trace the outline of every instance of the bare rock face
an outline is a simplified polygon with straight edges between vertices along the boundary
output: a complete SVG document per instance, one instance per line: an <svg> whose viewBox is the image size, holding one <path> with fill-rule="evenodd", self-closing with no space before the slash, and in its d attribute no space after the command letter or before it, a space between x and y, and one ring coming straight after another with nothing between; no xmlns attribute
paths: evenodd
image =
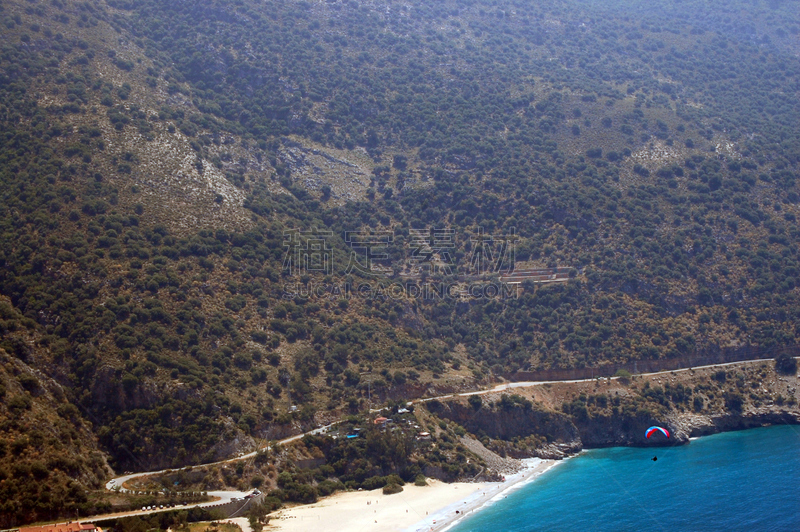
<svg viewBox="0 0 800 532"><path fill-rule="evenodd" d="M227 437L220 440L211 450L216 460L221 460L229 457L238 455L240 453L254 451L257 447L255 440L251 437L246 435L236 427L232 420L226 420L225 427L225 433Z"/></svg>
<svg viewBox="0 0 800 532"><path fill-rule="evenodd" d="M582 450L582 444L579 440L575 442L558 444L546 444L537 448L534 452L535 456L544 459L560 460L577 453Z"/></svg>
<svg viewBox="0 0 800 532"><path fill-rule="evenodd" d="M575 453L582 448L581 435L578 429L565 414L535 409L518 407L507 409L484 407L475 410L471 406L453 401L447 402L432 402L427 405L432 412L441 417L455 421L473 434L484 434L491 438L509 440L515 437L526 437L534 434L544 436L549 444L561 445L560 449L573 449ZM532 451L532 455L540 456Z"/></svg>
<svg viewBox="0 0 800 532"><path fill-rule="evenodd" d="M316 145L300 138L287 138L282 138L282 145L278 154L282 164L290 171L293 180L305 189L316 193L327 187L333 203L340 204L346 201L357 201L363 198L369 185L373 163L364 150L342 150Z"/></svg>
<svg viewBox="0 0 800 532"><path fill-rule="evenodd" d="M104 366L97 370L91 389L93 405L104 405L120 409L149 408L158 403L163 398L163 393L152 380L142 379L127 389L123 386L120 371L110 366Z"/></svg>
<svg viewBox="0 0 800 532"><path fill-rule="evenodd" d="M496 474L509 475L519 472L522 468L522 463L518 460L513 458L503 457L485 447L480 441L468 436L462 436L459 440L466 448L482 459L490 470Z"/></svg>
<svg viewBox="0 0 800 532"><path fill-rule="evenodd" d="M743 411L723 411L706 414L672 411L663 416L643 415L570 416L560 412L515 406L510 408L483 406L476 408L459 401L432 402L427 406L437 416L456 422L473 434L484 435L492 439L509 441L515 438L523 438L533 435L543 437L544 443L528 450L516 449L509 455L516 457L535 456L545 459L560 459L576 453L585 448L597 448L618 446L649 447L680 445L688 443L691 438L722 432L779 424L800 424L800 410L796 408L780 408L775 405L756 408L748 407ZM662 437L647 439L643 436L647 428L654 425L662 426L671 432L669 440ZM496 463L498 469L505 464Z"/></svg>
<svg viewBox="0 0 800 532"><path fill-rule="evenodd" d="M690 437L698 437L723 432L748 429L779 424L800 424L800 412L796 409L781 409L774 406L749 408L743 412L722 412L706 415L691 413L680 413L672 416L669 422L676 427L675 432Z"/></svg>
<svg viewBox="0 0 800 532"><path fill-rule="evenodd" d="M692 413L681 413L671 417L670 423L673 428L673 433L684 435L687 437L695 437L709 435L718 432L717 428L710 416Z"/></svg>
<svg viewBox="0 0 800 532"><path fill-rule="evenodd" d="M471 433L485 435L494 439L510 440L517 437L525 438L532 435L543 436L546 442L534 449L530 449L530 455L548 459L559 459L576 453L585 448L597 448L619 446L657 446L683 444L688 443L691 432L687 430L676 430L671 421L650 416L600 416L590 417L570 416L564 413L523 407L503 408L482 407L476 410L468 405L454 401L428 405L438 416L457 422ZM648 440L644 438L645 430L652 425L664 426L674 433L668 442L657 439Z"/></svg>
<svg viewBox="0 0 800 532"><path fill-rule="evenodd" d="M584 448L595 448L621 446L644 447L683 444L688 443L690 435L686 431L677 430L669 419L658 419L649 415L626 416L620 415L612 416L599 416L583 419L577 418L573 420L580 432ZM644 437L647 428L655 425L667 428L671 435L670 440L653 438L649 440Z"/></svg>

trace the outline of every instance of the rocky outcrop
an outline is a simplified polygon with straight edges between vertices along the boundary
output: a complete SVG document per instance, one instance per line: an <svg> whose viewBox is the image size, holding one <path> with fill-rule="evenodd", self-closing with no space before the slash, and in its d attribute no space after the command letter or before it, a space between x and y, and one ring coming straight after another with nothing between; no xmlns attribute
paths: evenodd
<svg viewBox="0 0 800 532"><path fill-rule="evenodd" d="M545 444L540 446L533 450L533 455L540 458L545 459L560 460L577 453L582 449L580 442L571 442L569 443Z"/></svg>
<svg viewBox="0 0 800 532"><path fill-rule="evenodd" d="M704 436L727 431L742 430L773 425L800 424L800 410L771 407L752 408L744 412L728 412L706 415L691 413L678 413L671 417L669 422L674 428L675 433L680 434L686 438Z"/></svg>
<svg viewBox="0 0 800 532"><path fill-rule="evenodd" d="M688 442L689 436L679 431L675 431L668 419L660 419L647 415L627 416L619 413L619 415L597 416L586 418L574 418L573 420L578 428L584 448L597 448L623 446L642 447L654 447L668 445L684 444ZM672 433L669 441L660 438L649 440L642 437L649 426L665 426Z"/></svg>
<svg viewBox="0 0 800 532"><path fill-rule="evenodd" d="M483 406L477 409L457 401L432 401L426 404L429 410L440 417L449 419L461 425L471 433L481 436L485 435L491 438L509 440L516 437L526 437L532 435L544 436L549 443L567 443L580 442L581 436L577 428L565 414L520 406L506 409Z"/></svg>
<svg viewBox="0 0 800 532"><path fill-rule="evenodd" d="M545 441L537 447L523 450L523 454L549 459L560 459L585 449L621 446L646 447L687 444L690 438L728 431L739 430L779 424L800 424L800 408L788 409L775 406L748 409L742 412L724 412L705 414L672 411L661 418L643 415L571 416L561 413L516 405L510 408L482 406L476 409L460 401L432 402L427 405L431 412L442 418L456 422L473 434L506 441L531 436L541 436ZM668 441L661 438L649 440L643 438L646 429L654 425L664 426L670 431L671 437Z"/></svg>
<svg viewBox="0 0 800 532"><path fill-rule="evenodd" d="M255 440L241 431L231 419L225 419L224 424L224 430L221 432L229 436L219 440L210 450L215 460L221 460L257 449L257 445Z"/></svg>
<svg viewBox="0 0 800 532"><path fill-rule="evenodd" d="M513 458L505 458L488 449L480 441L468 436L462 436L459 440L466 448L474 454L482 459L490 472L502 475L510 475L519 472L522 468L522 462Z"/></svg>

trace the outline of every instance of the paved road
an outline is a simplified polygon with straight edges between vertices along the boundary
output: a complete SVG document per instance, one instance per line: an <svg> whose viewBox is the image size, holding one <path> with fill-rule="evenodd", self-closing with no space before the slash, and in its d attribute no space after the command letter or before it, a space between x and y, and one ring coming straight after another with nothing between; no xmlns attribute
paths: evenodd
<svg viewBox="0 0 800 532"><path fill-rule="evenodd" d="M588 379L567 380L555 381L530 381L507 383L501 384L488 389L414 400L411 404L417 404L435 400L441 400L456 397L463 397L493 393L514 389L550 384L569 383L592 382L598 378ZM132 491L123 487L124 483L132 479L147 476L179 471L179 469L163 469L165 470L130 474L114 478L105 485L108 490L118 489L123 492ZM247 493L235 491L214 491L207 494L220 499L211 502L203 503L193 503L183 507L208 506L230 502L234 498L244 497ZM641 374L636 376L649 376L661 374L752 363L766 361L764 359L716 364ZM321 434L326 432L339 422L334 423L314 429L308 432L289 437L279 441L280 444L286 444L300 439L307 435ZM249 459L256 456L258 450L227 459L206 464L195 465L191 467L205 467ZM139 515L169 510L164 508L163 510L140 511L118 516ZM370 412L379 412L383 409L377 409Z"/></svg>
<svg viewBox="0 0 800 532"><path fill-rule="evenodd" d="M138 490L133 490L123 487L127 481L137 478L180 471L180 469L166 469L155 471L140 473L133 473L114 478L107 482L105 486L107 490L116 490L127 493ZM212 497L216 498L216 500L203 503L193 503L183 506L188 508L198 506L203 507L226 503L235 498L242 498L250 492L226 491L208 491L207 494ZM260 450L269 449L268 445L258 450L231 458L206 464L201 464L193 467L205 467L250 459L255 457ZM328 431L336 422L328 425L314 429L308 432L289 437L281 440L277 443L286 444L302 438L307 435L322 434ZM147 511L139 511L130 515L139 515L169 510L167 508Z"/></svg>
<svg viewBox="0 0 800 532"><path fill-rule="evenodd" d="M491 393L495 393L518 388L522 388L552 384L570 383L593 382L600 378L604 379L607 377L596 377L587 379L565 380L539 381L524 381L501 384L489 389L455 394L450 394L437 397L414 400L414 403L445 399L455 397L465 397L475 395L483 395ZM696 366L671 370L665 370L649 373L638 373L634 376L651 376L676 372L682 372L703 369L745 364L768 361L768 359L757 359L753 360L715 364L703 366ZM615 380L619 377L610 377Z"/></svg>
<svg viewBox="0 0 800 532"><path fill-rule="evenodd" d="M199 503L194 502L176 506L171 508L161 508L150 510L138 510L109 514L98 515L90 517L82 518L83 521L101 521L114 518L114 519L137 516L148 515L162 512L173 511L181 509L188 509L198 507L206 507L229 503L235 498L243 498L251 492L227 491L207 491L208 495L219 499L211 501ZM151 475L156 473L147 473Z"/></svg>

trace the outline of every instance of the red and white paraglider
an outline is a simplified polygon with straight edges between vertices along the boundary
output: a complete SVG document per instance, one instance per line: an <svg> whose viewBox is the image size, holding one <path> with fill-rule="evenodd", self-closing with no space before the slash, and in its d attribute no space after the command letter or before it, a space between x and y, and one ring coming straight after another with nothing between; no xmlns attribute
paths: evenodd
<svg viewBox="0 0 800 532"><path fill-rule="evenodd" d="M648 440L650 438L652 434L659 432L663 433L664 437L665 435L669 440L670 436L669 432L665 429L661 427L657 426L652 426L646 430L646 431L645 435Z"/></svg>
<svg viewBox="0 0 800 532"><path fill-rule="evenodd" d="M668 439L670 438L669 432L665 429L661 427L657 426L652 426L646 430L645 435L647 439L651 439L650 438L652 434L660 432ZM655 462L659 459L655 455L651 460Z"/></svg>

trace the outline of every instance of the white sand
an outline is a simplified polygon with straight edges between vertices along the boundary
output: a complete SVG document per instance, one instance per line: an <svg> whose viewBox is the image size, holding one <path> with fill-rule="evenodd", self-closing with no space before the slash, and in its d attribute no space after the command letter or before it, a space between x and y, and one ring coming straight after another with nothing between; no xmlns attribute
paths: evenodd
<svg viewBox="0 0 800 532"><path fill-rule="evenodd" d="M383 495L381 490L339 493L313 504L284 509L274 514L264 531L298 532L311 531L340 532L401 532L442 509L485 489L489 484L471 483L455 483L449 484L429 479L429 486L420 487L409 484L405 485L403 492L390 495Z"/></svg>
<svg viewBox="0 0 800 532"><path fill-rule="evenodd" d="M510 491L518 489L527 484L560 462L555 460L545 460L535 458L522 460L526 468L513 475L508 476L503 482L484 484L480 490L475 491L472 495L457 503L443 508L408 528L405 532L442 532L451 528L457 523L480 509L506 497Z"/></svg>
<svg viewBox="0 0 800 532"><path fill-rule="evenodd" d="M298 532L312 531L339 532L438 532L446 530L471 513L506 496L509 490L516 489L529 482L559 462L551 460L525 459L526 469L514 475L507 477L505 482L495 483L455 483L449 484L429 479L429 486L421 487L406 485L402 493L384 496L381 490L339 493L311 505L299 506L282 510L273 515L264 532Z"/></svg>

